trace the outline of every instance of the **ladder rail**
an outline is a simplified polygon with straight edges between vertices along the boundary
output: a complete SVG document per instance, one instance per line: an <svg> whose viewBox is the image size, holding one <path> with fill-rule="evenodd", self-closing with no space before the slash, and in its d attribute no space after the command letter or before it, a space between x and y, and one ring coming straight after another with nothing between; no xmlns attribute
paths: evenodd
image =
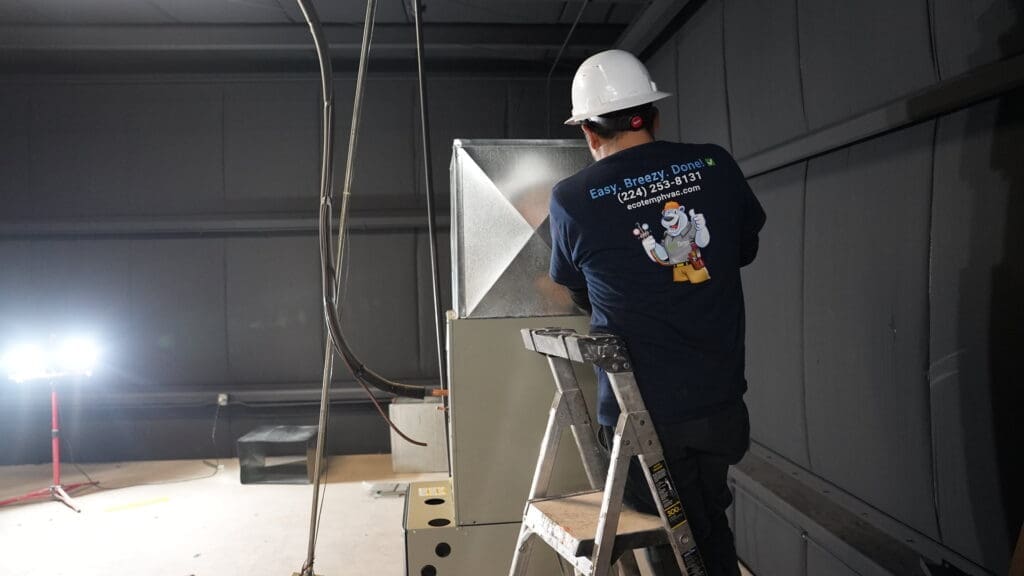
<svg viewBox="0 0 1024 576"><path fill-rule="evenodd" d="M592 554L594 567L593 576L607 576L610 571L613 550L619 518L623 504L623 499L630 461L629 454L632 442L626 432L628 428L628 417L619 418L612 448L608 475L605 484L596 537Z"/></svg>
<svg viewBox="0 0 1024 576"><path fill-rule="evenodd" d="M559 329L523 330L522 334L525 348L546 355L557 387L524 515L524 519L509 576L525 576L534 541L541 538L572 566L578 576L612 576L612 562L617 560L620 576L638 576L639 572L631 550L627 550L617 559L613 558L629 465L634 456L638 459L655 503L663 530L682 573L688 576L706 576L706 571L665 459L663 449L638 388L624 344L618 337L607 335L581 335L572 330ZM592 489L603 489L597 528L590 556L577 556L570 550L563 549L548 518L532 508L532 501L547 496L562 429L567 427L571 430ZM610 459L606 460L599 444L581 391L572 366L573 362L594 364L605 371L621 410L613 442ZM530 529L535 522L541 530Z"/></svg>
<svg viewBox="0 0 1024 576"><path fill-rule="evenodd" d="M570 415L566 407L564 394L557 390L550 410L547 427L542 441L529 496L529 500L545 497L549 488L554 468L554 464L564 427Z"/></svg>
<svg viewBox="0 0 1024 576"><path fill-rule="evenodd" d="M524 512L524 519L529 509L529 502L547 495L564 424L572 416L568 413L563 392L557 389L549 413L548 421L544 436L542 440L528 498ZM510 576L526 576L534 543L534 534L529 528L526 522L523 522L517 542L510 571Z"/></svg>
<svg viewBox="0 0 1024 576"><path fill-rule="evenodd" d="M608 461L597 439L586 403L570 360L563 358L548 356L548 361L558 390L565 398L570 418L569 425L582 460L583 467L591 487L596 489L602 486L608 473Z"/></svg>
<svg viewBox="0 0 1024 576"><path fill-rule="evenodd" d="M692 535L692 531L681 502L678 491L669 471L662 446L641 396L632 372L608 373L611 386L622 411L632 419L637 448L636 453L660 517L667 530L668 540L682 572L688 576L704 576L706 571Z"/></svg>

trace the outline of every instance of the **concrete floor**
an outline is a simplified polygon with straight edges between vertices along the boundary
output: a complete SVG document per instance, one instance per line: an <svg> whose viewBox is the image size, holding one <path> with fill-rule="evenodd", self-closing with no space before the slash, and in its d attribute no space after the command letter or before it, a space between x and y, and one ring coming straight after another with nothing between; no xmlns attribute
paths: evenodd
<svg viewBox="0 0 1024 576"><path fill-rule="evenodd" d="M119 574L144 574L148 576L289 576L300 569L306 555L311 487L307 485L240 485L237 460L224 460L218 473L201 461L162 461L82 465L85 472L101 484L101 489L84 488L73 494L82 511L79 515L57 502L43 501L0 508L0 576L115 576ZM401 576L405 572L402 524L404 498L392 496L373 497L367 485L377 482L404 482L443 478L445 474L393 474L389 455L338 456L331 459L316 564L316 573L328 576L360 575ZM0 467L0 501L49 485L50 465ZM67 484L84 480L74 468L67 465L63 481Z"/></svg>
<svg viewBox="0 0 1024 576"><path fill-rule="evenodd" d="M148 576L229 575L288 576L300 569L306 555L311 487L307 485L240 485L237 460L225 460L223 470L211 476L214 470L198 461L170 461L83 465L84 470L102 485L103 490L83 489L75 494L82 511L79 515L55 501L0 508L0 576L115 576L119 574L144 574ZM315 571L325 575L403 575L404 565L402 518L404 499L395 496L374 498L363 483L384 480L410 481L445 477L441 474L392 474L389 455L340 456L331 459ZM0 467L0 500L49 485L50 465ZM68 466L63 482L81 482L81 475Z"/></svg>

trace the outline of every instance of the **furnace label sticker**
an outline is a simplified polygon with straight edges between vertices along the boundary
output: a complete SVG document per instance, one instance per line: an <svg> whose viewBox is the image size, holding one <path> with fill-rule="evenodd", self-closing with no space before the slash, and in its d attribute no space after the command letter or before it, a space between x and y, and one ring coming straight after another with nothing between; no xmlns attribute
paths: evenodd
<svg viewBox="0 0 1024 576"><path fill-rule="evenodd" d="M419 497L440 497L447 496L447 492L445 486L435 486L433 487L422 487L418 489L418 493Z"/></svg>

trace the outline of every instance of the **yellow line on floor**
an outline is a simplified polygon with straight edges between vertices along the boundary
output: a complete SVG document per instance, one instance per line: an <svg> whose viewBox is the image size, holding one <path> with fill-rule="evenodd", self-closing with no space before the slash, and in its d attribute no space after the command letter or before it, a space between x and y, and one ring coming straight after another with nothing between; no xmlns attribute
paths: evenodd
<svg viewBox="0 0 1024 576"><path fill-rule="evenodd" d="M115 512L144 507L156 504L164 503L169 501L169 497L162 497L116 506L107 508L104 512Z"/></svg>

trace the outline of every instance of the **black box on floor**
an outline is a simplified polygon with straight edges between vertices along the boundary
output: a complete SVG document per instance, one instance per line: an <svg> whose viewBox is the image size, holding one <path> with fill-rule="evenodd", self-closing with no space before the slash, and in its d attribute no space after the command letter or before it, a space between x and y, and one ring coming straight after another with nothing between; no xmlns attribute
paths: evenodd
<svg viewBox="0 0 1024 576"><path fill-rule="evenodd" d="M237 445L240 467L240 480L242 484L262 483L279 484L298 484L311 483L313 479L316 447L317 426L261 426L238 439ZM320 469L322 473L326 470L327 463L325 458Z"/></svg>

